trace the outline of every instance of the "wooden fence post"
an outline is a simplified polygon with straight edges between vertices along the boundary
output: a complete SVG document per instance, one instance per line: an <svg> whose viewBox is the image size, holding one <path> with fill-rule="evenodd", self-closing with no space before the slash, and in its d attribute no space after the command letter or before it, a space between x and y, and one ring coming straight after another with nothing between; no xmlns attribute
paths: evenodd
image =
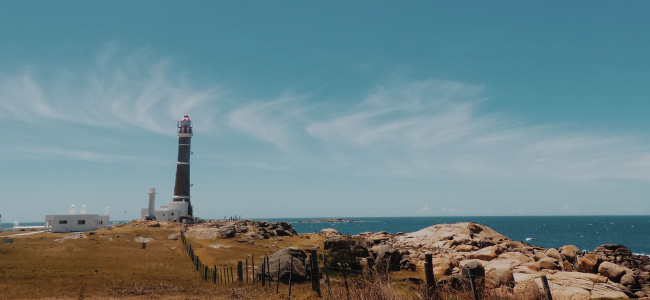
<svg viewBox="0 0 650 300"><path fill-rule="evenodd" d="M471 289L473 293L474 299L475 300L479 300L479 299L473 276L472 277L471 271L467 268L466 270L468 277Z"/></svg>
<svg viewBox="0 0 650 300"><path fill-rule="evenodd" d="M276 290L276 294L279 293L280 276L281 259L278 256L278 268L277 275Z"/></svg>
<svg viewBox="0 0 650 300"><path fill-rule="evenodd" d="M252 264L251 262L252 268L252 274L253 278L252 281L254 285L255 283L255 271L254 256L251 256Z"/></svg>
<svg viewBox="0 0 650 300"><path fill-rule="evenodd" d="M215 283L216 285L217 281L217 269L216 265L214 265L213 274L213 283Z"/></svg>
<svg viewBox="0 0 650 300"><path fill-rule="evenodd" d="M264 261L261 266L261 285L264 287L266 283L265 278L265 269L266 271L265 265L265 261Z"/></svg>
<svg viewBox="0 0 650 300"><path fill-rule="evenodd" d="M347 270L347 265L343 266L342 266L345 285L345 286L347 293L347 299L350 300L350 294L349 287L347 279L347 275L346 268Z"/></svg>
<svg viewBox="0 0 650 300"><path fill-rule="evenodd" d="M267 277L268 285L270 288L271 286L271 282L272 276L270 270L270 261L267 255L266 257L267 265L266 263L267 268L268 278Z"/></svg>
<svg viewBox="0 0 650 300"><path fill-rule="evenodd" d="M431 289L436 287L436 285L433 271L432 260L432 254L430 253L426 253L425 256L425 265L424 263L426 280L428 289Z"/></svg>
<svg viewBox="0 0 650 300"><path fill-rule="evenodd" d="M329 275L329 268L327 265L327 256L324 255L324 269L326 277L326 281L328 288L328 294L331 299L331 289Z"/></svg>
<svg viewBox="0 0 650 300"><path fill-rule="evenodd" d="M248 283L249 279L249 274L248 267L249 269L248 262L248 258L246 258L246 283Z"/></svg>
<svg viewBox="0 0 650 300"><path fill-rule="evenodd" d="M321 298L320 277L320 272L318 262L317 250L313 248L311 257L312 259L312 280L314 289L317 293L319 298L320 296Z"/></svg>
<svg viewBox="0 0 650 300"><path fill-rule="evenodd" d="M552 297L552 296L548 282L546 275L542 275L541 278L543 285L546 298L546 300L553 300Z"/></svg>
<svg viewBox="0 0 650 300"><path fill-rule="evenodd" d="M293 264L293 256L290 256L290 267L289 284L289 290L288 294L289 298L291 296L292 282Z"/></svg>
<svg viewBox="0 0 650 300"><path fill-rule="evenodd" d="M243 265L242 261L238 261L237 270L237 277L238 281L243 282Z"/></svg>
<svg viewBox="0 0 650 300"><path fill-rule="evenodd" d="M229 282L234 283L233 267L230 267L230 268L231 281Z"/></svg>

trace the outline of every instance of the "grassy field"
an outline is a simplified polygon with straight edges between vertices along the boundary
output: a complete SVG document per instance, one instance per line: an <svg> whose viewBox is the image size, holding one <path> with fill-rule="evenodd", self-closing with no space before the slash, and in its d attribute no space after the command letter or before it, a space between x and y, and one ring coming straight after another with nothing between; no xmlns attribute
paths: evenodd
<svg viewBox="0 0 650 300"><path fill-rule="evenodd" d="M129 225L87 233L85 238L60 240L71 235L67 233L40 233L13 237L13 243L0 243L0 299L107 299L111 298L128 299L288 299L288 286L281 283L277 294L275 282L270 288L252 284L253 273L251 259L255 258L256 268L262 262L262 258L279 248L290 247L305 249L319 248L321 254L324 237L317 235L274 238L266 240L255 240L255 244L237 242L237 238L227 239L187 239L205 265L236 269L237 261L249 261L249 282L229 284L215 284L201 279L180 240L170 240L167 235L180 233L181 225L171 224L160 227L134 227ZM472 300L473 296L467 292L442 293L426 296L421 287L401 280L408 277L424 278L422 270L412 272L403 271L391 273L391 281L386 281L385 277L370 279L349 277L350 300L373 299L409 300L414 299L437 299ZM330 288L323 281L322 286L323 299L348 299L345 283L340 276L332 276ZM316 299L316 293L311 290L311 284L293 284L291 299ZM526 297L484 290L480 300L510 299L515 300L534 300L540 297ZM143 250L137 238L153 238ZM0 242L4 238L15 233L0 233Z"/></svg>
<svg viewBox="0 0 650 300"><path fill-rule="evenodd" d="M180 240L171 240L167 238L170 233L178 234L181 226L173 225L153 228L136 228L128 226L97 230L91 234L87 232L85 238L56 241L71 235L67 233L40 233L13 237L13 244L0 243L0 299L30 299L35 298L68 299L102 299L113 298L136 299L287 299L288 285L281 284L280 293L276 294L276 287L268 288L252 285L252 281L225 285L207 282L200 279ZM309 249L319 245L322 249L323 237L315 236L314 238L294 237L273 238L268 240L257 240L256 244L240 243L233 239L220 239L208 240L188 239L205 265L235 268L237 261L255 258L255 263L259 265L263 257L281 247L294 247ZM310 284L294 285L292 289L292 299L314 299ZM135 238L151 238L155 240L148 243L145 250ZM0 233L0 240L15 233ZM218 244L218 248L209 247ZM252 268L249 272L252 279Z"/></svg>

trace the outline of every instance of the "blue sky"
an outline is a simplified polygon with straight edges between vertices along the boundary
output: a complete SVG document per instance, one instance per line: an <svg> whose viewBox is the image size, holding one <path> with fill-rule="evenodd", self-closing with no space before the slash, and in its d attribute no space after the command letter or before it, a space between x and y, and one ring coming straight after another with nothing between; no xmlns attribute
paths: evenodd
<svg viewBox="0 0 650 300"><path fill-rule="evenodd" d="M158 188L157 205L171 200L175 173L177 120L187 112L195 123L192 163L192 197L197 215L208 218L238 215L253 217L650 214L650 97L650 4L646 2L581 1L571 2L491 1L441 2L349 1L190 1L18 1L3 3L0 12L0 128L1 146L0 211L5 221L41 221L46 214L66 213L70 204L86 205L90 213L102 213L108 205L113 219L135 219L146 204L149 185Z"/></svg>

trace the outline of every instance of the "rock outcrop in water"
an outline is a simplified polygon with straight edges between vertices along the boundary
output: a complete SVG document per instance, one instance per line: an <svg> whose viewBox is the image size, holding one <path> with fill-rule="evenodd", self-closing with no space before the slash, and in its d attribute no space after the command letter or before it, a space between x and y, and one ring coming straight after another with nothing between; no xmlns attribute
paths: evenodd
<svg viewBox="0 0 650 300"><path fill-rule="evenodd" d="M441 284L463 280L462 269L469 266L474 269L483 271L485 285L490 288L509 286L515 289L542 288L541 275L547 276L554 299L578 300L604 297L615 298L644 297L650 294L650 257L634 255L622 245L602 245L593 252L583 253L575 246L569 245L558 248L544 248L509 239L486 226L470 222L453 224L439 224L412 233L393 235L386 232L372 233L364 233L347 238L334 236L331 231L326 231L329 237L324 248L330 250L333 258L340 257L346 260L355 260L359 262L358 266L366 266L370 263L392 270L407 269L423 269L425 253L432 253L435 278L441 278Z"/></svg>

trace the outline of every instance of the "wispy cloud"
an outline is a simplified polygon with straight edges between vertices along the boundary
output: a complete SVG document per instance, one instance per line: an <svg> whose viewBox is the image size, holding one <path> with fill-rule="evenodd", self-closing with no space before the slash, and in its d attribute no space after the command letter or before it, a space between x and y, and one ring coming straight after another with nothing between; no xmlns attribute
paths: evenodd
<svg viewBox="0 0 650 300"><path fill-rule="evenodd" d="M127 52L116 44L110 44L96 55L91 67L81 70L59 70L50 76L36 68L27 68L17 73L0 75L0 117L6 122L25 122L46 127L58 123L102 127L120 130L133 127L159 134L174 135L174 123L185 111L201 121L201 130L211 137L215 131L224 131L232 144L247 140L260 141L257 146L275 151L266 151L263 157L240 150L244 146L236 145L219 153L218 157L238 157L248 167L288 171L293 166L304 168L370 175L430 178L466 177L489 179L532 179L586 181L606 179L650 181L650 144L641 137L609 134L597 131L586 132L555 124L528 124L523 117L482 110L482 103L489 101L483 86L438 79L390 82L379 86L362 97L322 109L324 103L330 100L316 95L270 95L268 100L244 99L232 91L227 92L217 83L199 85L175 66L172 58L153 55L146 49ZM123 154L105 154L99 149L81 149L74 157L87 160L106 161L125 158ZM70 152L41 151L40 155L60 156ZM215 163L236 166L241 164L216 159ZM57 149L56 145L44 145L44 149Z"/></svg>
<svg viewBox="0 0 650 300"><path fill-rule="evenodd" d="M383 87L372 93L359 105L350 111L332 118L311 123L306 129L313 137L327 142L331 149L344 149L357 155L368 166L373 166L370 173L393 174L422 177L459 176L473 176L487 178L537 178L567 180L623 179L650 180L650 169L648 163L650 146L633 137L613 137L606 134L578 132L567 127L539 126L528 125L503 114L476 112L485 98L481 87L437 80L427 80L387 87Z"/></svg>
<svg viewBox="0 0 650 300"><path fill-rule="evenodd" d="M34 75L28 68L17 75L6 75L0 79L0 105L3 109L0 113L3 117L31 123L41 123L53 120L88 125L115 128L135 127L161 134L171 134L175 131L167 125L172 123L184 112L191 112L208 120L213 119L215 105L204 105L219 100L220 90L217 86L197 87L184 77L173 70L173 62L170 58L153 59L154 55L145 50L139 50L127 54L114 44L109 44L98 56L95 64L84 70L60 70L50 77L40 74Z"/></svg>

